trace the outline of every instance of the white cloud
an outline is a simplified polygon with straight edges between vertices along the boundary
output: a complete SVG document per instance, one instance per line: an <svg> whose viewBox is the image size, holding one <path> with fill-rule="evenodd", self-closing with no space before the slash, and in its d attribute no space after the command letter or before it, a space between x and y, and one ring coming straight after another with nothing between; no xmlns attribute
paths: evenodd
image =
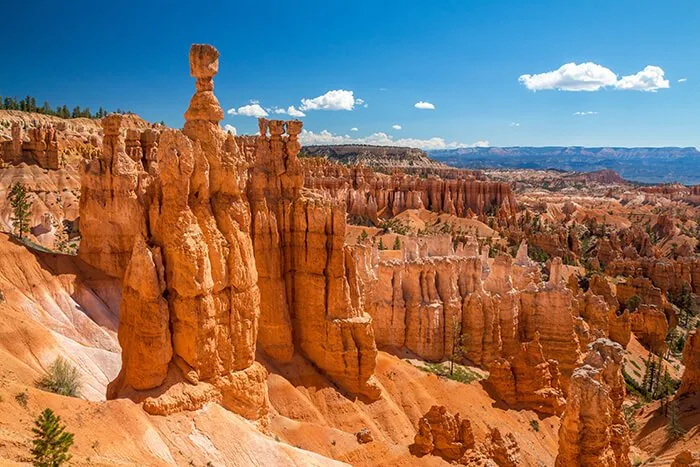
<svg viewBox="0 0 700 467"><path fill-rule="evenodd" d="M664 70L657 66L648 65L641 71L633 75L624 76L616 83L615 88L623 90L635 90L640 91L655 92L659 89L663 89L671 87L669 81L664 78Z"/></svg>
<svg viewBox="0 0 700 467"><path fill-rule="evenodd" d="M438 149L468 147L485 147L489 146L489 141L478 141L472 144L468 144L456 142L446 142L443 138L435 137L427 139L404 138L394 139L392 136L382 132L375 133L367 137L353 138L348 135L335 135L325 129L318 133L303 129L299 139L303 145L321 144L326 145L351 144L361 144L385 146L402 146L413 147L423 149Z"/></svg>
<svg viewBox="0 0 700 467"><path fill-rule="evenodd" d="M310 99L302 99L300 109L301 111L316 110L343 110L352 111L356 103L357 103L354 97L353 91L343 90L332 90L320 96Z"/></svg>
<svg viewBox="0 0 700 467"><path fill-rule="evenodd" d="M613 86L617 81L617 75L609 69L600 65L590 62L578 64L572 62L561 66L558 70L532 75L528 74L524 74L519 77L519 81L523 84L530 90L536 91L541 90L550 90L554 89L568 91L596 91L607 86Z"/></svg>
<svg viewBox="0 0 700 467"><path fill-rule="evenodd" d="M518 122L511 122L510 125L512 127L519 127L520 125L520 123Z"/></svg>
<svg viewBox="0 0 700 467"><path fill-rule="evenodd" d="M232 108L226 112L230 115L238 115L254 117L265 117L269 114L255 101L251 101L251 104L239 107L238 109Z"/></svg>
<svg viewBox="0 0 700 467"><path fill-rule="evenodd" d="M420 101L414 104L414 108L425 110L434 110L435 108L434 104L433 104L429 102L422 101Z"/></svg>
<svg viewBox="0 0 700 467"><path fill-rule="evenodd" d="M268 110L275 114L286 114L287 112L284 108L276 107L275 107L270 110L269 108Z"/></svg>
<svg viewBox="0 0 700 467"><path fill-rule="evenodd" d="M354 127L349 130L355 132L356 132L360 130L356 127Z"/></svg>
<svg viewBox="0 0 700 467"><path fill-rule="evenodd" d="M681 78L676 82L681 83L683 83L687 81L687 78Z"/></svg>
<svg viewBox="0 0 700 467"><path fill-rule="evenodd" d="M307 115L306 114L299 110L294 106L293 105L288 107L287 112L290 116L295 117L304 117Z"/></svg>
<svg viewBox="0 0 700 467"><path fill-rule="evenodd" d="M395 130L401 130L402 128L402 126L398 124L394 124L393 126L392 124L392 128Z"/></svg>
<svg viewBox="0 0 700 467"><path fill-rule="evenodd" d="M355 105L362 106L365 108L369 107L368 106L364 99L358 98L356 98L355 101Z"/></svg>
<svg viewBox="0 0 700 467"><path fill-rule="evenodd" d="M598 112L596 111L578 111L573 113L574 116L589 116L598 115Z"/></svg>
<svg viewBox="0 0 700 467"><path fill-rule="evenodd" d="M610 87L620 90L634 90L654 92L659 89L668 88L670 83L664 77L664 70L658 66L648 65L641 71L633 75L624 76L618 80L617 74L605 67L592 62L577 64L572 62L563 65L557 70L532 75L528 74L521 75L518 80L529 90L595 91Z"/></svg>
<svg viewBox="0 0 700 467"><path fill-rule="evenodd" d="M224 125L224 130L227 132L231 132L234 136L237 135L237 128L229 124L225 124L227 125Z"/></svg>

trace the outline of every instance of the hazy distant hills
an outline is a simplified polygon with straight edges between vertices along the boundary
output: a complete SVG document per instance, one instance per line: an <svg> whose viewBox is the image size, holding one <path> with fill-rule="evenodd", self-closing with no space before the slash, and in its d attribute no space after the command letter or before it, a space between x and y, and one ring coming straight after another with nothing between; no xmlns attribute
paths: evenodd
<svg viewBox="0 0 700 467"><path fill-rule="evenodd" d="M616 170L624 179L648 183L662 183L679 182L685 184L700 184L700 151L693 147L635 148L603 147L598 148L578 147L477 147L428 151L430 158L453 166L476 169L501 168L557 169L561 170L587 172L605 169Z"/></svg>

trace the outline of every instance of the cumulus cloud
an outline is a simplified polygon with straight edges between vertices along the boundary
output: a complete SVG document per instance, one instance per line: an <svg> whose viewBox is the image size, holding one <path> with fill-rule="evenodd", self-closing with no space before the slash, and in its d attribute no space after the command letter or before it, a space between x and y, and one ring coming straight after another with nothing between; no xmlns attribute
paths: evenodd
<svg viewBox="0 0 700 467"><path fill-rule="evenodd" d="M237 128L229 124L225 124L227 125L224 125L224 129L226 132L230 132L234 135L237 135Z"/></svg>
<svg viewBox="0 0 700 467"><path fill-rule="evenodd" d="M414 104L415 108L423 110L434 110L435 108L434 104L433 104L429 102L422 101L420 101Z"/></svg>
<svg viewBox="0 0 700 467"><path fill-rule="evenodd" d="M230 115L239 115L246 116L255 117L259 118L268 116L268 112L255 101L251 101L251 103L247 105L239 107L238 109L232 108L226 112Z"/></svg>
<svg viewBox="0 0 700 467"><path fill-rule="evenodd" d="M579 64L573 62L563 65L557 70L536 74L523 74L518 79L527 89L535 91L546 90L577 91L596 91L606 88L611 88L622 90L654 91L669 87L669 81L664 78L664 70L658 66L648 65L641 71L633 75L624 76L619 79L616 73L609 69L596 63L590 62Z"/></svg>
<svg viewBox="0 0 700 467"><path fill-rule="evenodd" d="M665 89L670 87L670 84L668 80L664 78L664 70L657 66L648 65L641 71L633 75L624 76L616 83L615 88L623 90L635 90L640 91L655 92L659 89Z"/></svg>
<svg viewBox="0 0 700 467"><path fill-rule="evenodd" d="M485 147L489 146L489 141L478 141L472 144L468 144L456 142L446 142L443 138L435 137L427 139L404 138L396 139L386 133L382 132L375 133L366 137L354 138L347 135L336 135L326 130L316 133L303 129L299 139L303 145L321 144L326 145L351 144L361 144L385 146L404 146L425 149L438 149L472 147Z"/></svg>
<svg viewBox="0 0 700 467"><path fill-rule="evenodd" d="M596 111L578 111L573 113L574 116L589 116L598 115L598 112Z"/></svg>
<svg viewBox="0 0 700 467"><path fill-rule="evenodd" d="M519 77L519 81L529 89L534 91L555 89L569 91L596 91L607 86L613 86L617 81L617 75L609 69L600 65L590 62L578 64L572 62L561 66L559 69L553 71L531 75L532 74L524 74Z"/></svg>
<svg viewBox="0 0 700 467"><path fill-rule="evenodd" d="M392 124L392 128L395 130L401 130L402 128L402 126L398 124L394 124L393 126Z"/></svg>
<svg viewBox="0 0 700 467"><path fill-rule="evenodd" d="M293 105L288 107L287 112L290 116L295 117L304 117L307 115L306 114L296 108Z"/></svg>
<svg viewBox="0 0 700 467"><path fill-rule="evenodd" d="M676 82L681 83L683 83L687 81L687 78L681 78Z"/></svg>
<svg viewBox="0 0 700 467"><path fill-rule="evenodd" d="M511 122L510 125L512 127L519 127L520 125L520 123L518 122Z"/></svg>
<svg viewBox="0 0 700 467"><path fill-rule="evenodd" d="M355 132L356 132L360 130L356 127L354 127L349 130Z"/></svg>
<svg viewBox="0 0 700 467"><path fill-rule="evenodd" d="M368 105L365 101L365 100L360 98L356 98L355 100L355 104L359 106L362 106L367 109Z"/></svg>
<svg viewBox="0 0 700 467"><path fill-rule="evenodd" d="M317 110L342 110L353 111L355 104L362 105L357 103L353 91L345 90L331 90L320 96L309 99L301 99L302 105L298 108L302 111ZM357 99L363 102L361 99Z"/></svg>

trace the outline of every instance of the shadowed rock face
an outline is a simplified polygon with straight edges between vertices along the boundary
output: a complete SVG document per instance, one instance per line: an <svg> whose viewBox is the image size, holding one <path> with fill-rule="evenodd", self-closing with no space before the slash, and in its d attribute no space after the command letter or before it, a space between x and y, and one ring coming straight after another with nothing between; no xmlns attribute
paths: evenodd
<svg viewBox="0 0 700 467"><path fill-rule="evenodd" d="M249 418L265 421L267 412L266 371L254 360L260 322L265 327L259 338L263 349L280 362L290 359L296 350L304 355L347 392L378 398L379 390L371 380L377 354L370 318L351 298L348 279L355 264L347 259L344 249L345 205L303 192L303 176L297 160L301 122L260 121L261 135L254 141L224 133L218 124L224 115L213 93L213 78L218 70L218 52L212 46L194 45L190 53L190 73L197 79L183 131L164 130L150 151L137 150L124 130L121 115L104 118L104 144L101 157L86 164L81 211L84 221L81 257L112 276L124 278L119 340L123 350L121 373L108 387L108 398L125 396L144 401L144 409L157 415L198 408L210 400Z"/></svg>
<svg viewBox="0 0 700 467"><path fill-rule="evenodd" d="M683 353L685 368L682 378L682 382L677 395L694 394L700 392L700 331L696 330L688 335Z"/></svg>

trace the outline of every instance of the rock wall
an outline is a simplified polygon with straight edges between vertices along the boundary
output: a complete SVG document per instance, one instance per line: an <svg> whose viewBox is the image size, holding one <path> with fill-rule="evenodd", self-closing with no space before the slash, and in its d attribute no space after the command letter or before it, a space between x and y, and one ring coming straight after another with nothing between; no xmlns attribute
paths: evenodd
<svg viewBox="0 0 700 467"><path fill-rule="evenodd" d="M59 158L59 149L57 140L55 127L50 125L41 125L29 128L26 133L27 138L25 140L22 124L17 121L13 121L10 130L11 140L0 143L0 160L4 162L16 164L25 161L33 162L45 169L58 169L61 164Z"/></svg>
<svg viewBox="0 0 700 467"><path fill-rule="evenodd" d="M677 394L679 396L690 394L695 394L700 392L700 331L696 330L688 334L683 353L683 361L685 368L682 378L682 382Z"/></svg>
<svg viewBox="0 0 700 467"><path fill-rule="evenodd" d="M621 408L625 395L625 383L620 371L624 352L620 345L606 339L599 339L590 344L582 365L575 370L573 374L559 432L559 450L555 465L559 467L582 466L592 465L614 467L626 467L630 465L628 456L630 444L629 433Z"/></svg>
<svg viewBox="0 0 700 467"><path fill-rule="evenodd" d="M545 360L542 347L539 341L539 333L536 333L533 341L520 344L520 351L510 359L499 359L489 366L490 375L487 381L492 385L500 397L510 406L516 406L520 405L539 412L549 414L561 414L564 408L565 402L564 396L560 386L558 364L556 360Z"/></svg>
<svg viewBox="0 0 700 467"><path fill-rule="evenodd" d="M121 375L109 385L109 398L124 396L144 401L146 411L159 414L196 409L211 400L250 419L266 419L266 371L255 360L256 342L277 361L286 361L299 351L344 390L376 399L380 391L372 379L375 366L376 348L370 316L364 312L355 257L344 247L345 205L303 189L303 175L297 158L301 121L260 121L260 137L235 137L219 128L223 113L213 92L213 79L218 70L218 52L212 46L194 45L190 52L190 70L197 84L181 131L124 128L122 115L108 116L103 121L105 137L101 156L85 165L80 212L84 231L79 256L111 276L124 279L119 339L123 349Z"/></svg>
<svg viewBox="0 0 700 467"><path fill-rule="evenodd" d="M112 277L122 278L130 261L132 248L137 238L147 238L147 212L149 195L147 191L153 179L146 173L142 159L132 159L127 153L125 132L122 126L122 115L112 115L104 118L102 122L104 133L102 151L99 157L85 162L81 169L81 192L79 209L81 229L81 240L79 255L82 260Z"/></svg>
<svg viewBox="0 0 700 467"><path fill-rule="evenodd" d="M102 254L91 248L80 253L115 275L126 265L118 335L122 350L122 371L108 388L108 397L129 396L145 400L144 408L151 413L162 414L195 409L212 400L235 412L252 419L263 419L267 411L266 372L255 360L260 298L250 230L250 218L245 197L245 160L230 136L226 136L219 127L223 112L213 93L213 77L218 71L218 52L212 46L194 45L190 52L190 72L197 80L197 90L186 113L184 131L168 130L162 132L154 161L151 152L136 150L120 127L121 116L106 117L103 159L95 161L91 181L102 182L104 198L95 199L95 191L86 191L84 211L99 217L100 201L122 203L100 223L90 222L83 225L89 232L103 227L107 230L100 233L108 244L112 240L119 249L104 249ZM117 197L109 184L115 178L131 182ZM131 208L128 213L118 210L123 205ZM132 246L126 262L123 254ZM109 228L114 225L124 226L120 229Z"/></svg>
<svg viewBox="0 0 700 467"><path fill-rule="evenodd" d="M361 166L349 167L306 159L304 163L306 183L307 187L324 192L332 198L347 203L348 214L370 220L376 224L380 218L390 218L408 209L418 209L423 208L436 212L453 214L463 218L471 215L496 214L507 219L513 219L517 210L514 196L508 183L482 181L466 175L459 178L445 179L432 176L425 178L398 173L393 175L382 174Z"/></svg>
<svg viewBox="0 0 700 467"><path fill-rule="evenodd" d="M262 315L263 331L260 336L261 348L278 361L288 361L297 349L345 390L375 398L379 396L379 390L371 378L375 368L376 346L370 317L359 303L351 299L349 278L355 275L353 258L344 245L346 220L344 203L303 189L303 174L297 157L300 147L298 141L301 125L299 121L282 122L260 119L260 138L256 146L249 193L253 215L253 237L262 287Z"/></svg>

